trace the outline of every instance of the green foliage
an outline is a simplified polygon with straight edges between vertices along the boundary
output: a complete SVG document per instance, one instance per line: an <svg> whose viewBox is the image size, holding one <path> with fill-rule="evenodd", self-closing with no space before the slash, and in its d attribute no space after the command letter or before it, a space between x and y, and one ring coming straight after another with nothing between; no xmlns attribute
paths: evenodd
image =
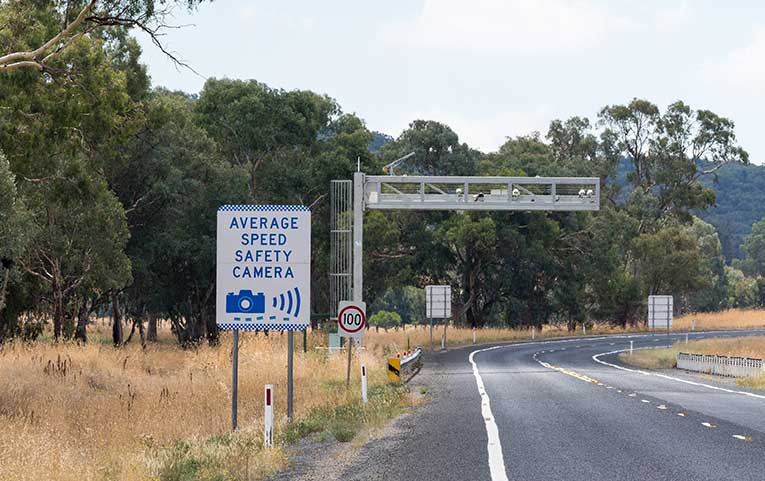
<svg viewBox="0 0 765 481"><path fill-rule="evenodd" d="M398 327L401 325L402 319L400 315L396 312L381 310L369 317L369 324L374 327L387 329L392 328Z"/></svg>
<svg viewBox="0 0 765 481"><path fill-rule="evenodd" d="M742 250L745 255L743 263L746 272L758 276L765 276L765 217L752 225L751 233L744 238L744 242L742 246Z"/></svg>
<svg viewBox="0 0 765 481"><path fill-rule="evenodd" d="M375 302L372 311L391 311L399 314L401 319L401 324L416 324L423 319L425 308L425 294L424 289L406 285L387 289L379 301Z"/></svg>

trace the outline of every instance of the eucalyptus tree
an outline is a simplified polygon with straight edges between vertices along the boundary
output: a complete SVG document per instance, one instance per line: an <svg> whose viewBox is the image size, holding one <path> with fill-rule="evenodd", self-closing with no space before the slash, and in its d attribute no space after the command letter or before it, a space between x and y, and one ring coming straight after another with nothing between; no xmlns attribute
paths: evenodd
<svg viewBox="0 0 765 481"><path fill-rule="evenodd" d="M161 37L171 26L166 23L174 6L179 5L192 9L204 0L49 0L25 1L3 0L0 4L0 73L26 69L35 70L51 76L66 76L70 71L69 65L62 58L64 53L73 48L85 38L108 35L111 31L132 28L140 30L149 36L157 47L178 64L185 65L163 47Z"/></svg>

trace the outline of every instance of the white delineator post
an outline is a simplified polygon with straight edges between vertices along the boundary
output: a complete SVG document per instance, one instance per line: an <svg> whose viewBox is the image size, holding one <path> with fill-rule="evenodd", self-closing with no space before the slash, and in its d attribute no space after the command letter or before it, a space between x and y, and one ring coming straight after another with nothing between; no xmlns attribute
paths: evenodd
<svg viewBox="0 0 765 481"><path fill-rule="evenodd" d="M362 396L362 400L364 404L368 404L367 387L367 373L365 364L361 363L361 380Z"/></svg>
<svg viewBox="0 0 765 481"><path fill-rule="evenodd" d="M587 325L583 324L583 335L586 335L586 326Z"/></svg>
<svg viewBox="0 0 765 481"><path fill-rule="evenodd" d="M441 340L441 349L444 350L445 348L445 337L446 336L442 335Z"/></svg>
<svg viewBox="0 0 765 481"><path fill-rule="evenodd" d="M472 330L472 336L473 344L476 344L476 330L475 326Z"/></svg>
<svg viewBox="0 0 765 481"><path fill-rule="evenodd" d="M631 339L630 344L630 356L632 356L633 352L633 342Z"/></svg>
<svg viewBox="0 0 765 481"><path fill-rule="evenodd" d="M273 447L273 384L266 384L264 391L265 402L264 417L264 443L265 447L269 448Z"/></svg>
<svg viewBox="0 0 765 481"><path fill-rule="evenodd" d="M535 338L535 326L532 326L532 335L531 337L533 341Z"/></svg>

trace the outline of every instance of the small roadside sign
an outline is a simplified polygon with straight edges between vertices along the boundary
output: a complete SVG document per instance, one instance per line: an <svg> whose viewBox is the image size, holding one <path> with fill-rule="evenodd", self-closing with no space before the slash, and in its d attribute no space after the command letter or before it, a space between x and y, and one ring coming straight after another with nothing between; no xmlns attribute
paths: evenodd
<svg viewBox="0 0 765 481"><path fill-rule="evenodd" d="M648 325L650 329L671 329L673 318L673 296L669 295L653 295L648 297Z"/></svg>
<svg viewBox="0 0 765 481"><path fill-rule="evenodd" d="M341 301L338 307L338 332L340 336L358 339L363 338L366 325L366 304L362 302Z"/></svg>
<svg viewBox="0 0 765 481"><path fill-rule="evenodd" d="M448 285L428 285L426 288L426 318L431 319L447 319L451 317L451 287Z"/></svg>

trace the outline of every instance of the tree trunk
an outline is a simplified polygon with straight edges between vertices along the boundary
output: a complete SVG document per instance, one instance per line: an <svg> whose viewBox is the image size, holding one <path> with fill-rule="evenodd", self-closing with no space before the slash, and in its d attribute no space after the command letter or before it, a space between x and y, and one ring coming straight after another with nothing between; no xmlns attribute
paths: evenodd
<svg viewBox="0 0 765 481"><path fill-rule="evenodd" d="M83 343L87 343L87 325L89 318L89 313L90 311L87 300L83 300L79 310L77 314L77 323L75 331L75 339Z"/></svg>
<svg viewBox="0 0 765 481"><path fill-rule="evenodd" d="M54 265L52 269L53 272L51 285L53 297L53 314L54 338L57 342L61 337L64 318L63 291L63 288L57 267Z"/></svg>
<svg viewBox="0 0 765 481"><path fill-rule="evenodd" d="M140 341L142 347L145 348L146 344L146 336L144 330L143 322L143 318L141 318L137 320L139 333Z"/></svg>
<svg viewBox="0 0 765 481"><path fill-rule="evenodd" d="M120 309L118 297L115 292L112 296L113 317L112 332L113 342L115 347L120 347L123 343L123 338L122 315Z"/></svg>
<svg viewBox="0 0 765 481"><path fill-rule="evenodd" d="M5 306L6 294L10 276L11 265L10 261L3 260L2 269L0 269L0 272L3 272L2 281L0 281L0 311L4 310Z"/></svg>
<svg viewBox="0 0 765 481"><path fill-rule="evenodd" d="M147 342L157 342L157 320L155 315L149 315L148 323L147 338Z"/></svg>

